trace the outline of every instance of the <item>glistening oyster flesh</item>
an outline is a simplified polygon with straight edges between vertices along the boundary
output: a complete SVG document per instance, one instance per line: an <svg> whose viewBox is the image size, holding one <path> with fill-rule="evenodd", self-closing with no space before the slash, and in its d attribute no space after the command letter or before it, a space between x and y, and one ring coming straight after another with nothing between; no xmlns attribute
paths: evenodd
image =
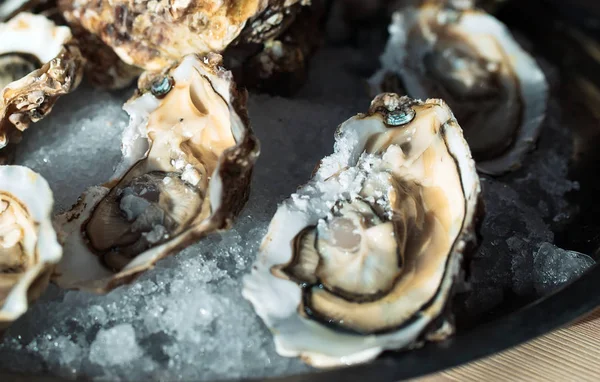
<svg viewBox="0 0 600 382"><path fill-rule="evenodd" d="M228 228L247 200L252 169L258 154L258 143L250 128L245 107L246 92L237 92L230 73L220 67L221 56L213 54L204 57L188 55L177 65L161 73L146 73L139 81L140 92L124 106L130 117L130 123L123 137L123 160L107 186L89 189L73 209L56 219L65 239L65 254L57 269L56 283L64 287L105 292L121 284L129 282L161 258L216 230Z"/></svg>
<svg viewBox="0 0 600 382"><path fill-rule="evenodd" d="M427 4L420 7L407 7L395 13L389 29L390 35L385 52L381 58L382 68L371 80L373 93L396 90L398 78L409 95L416 98L439 97L448 102L461 124L479 170L492 175L498 175L519 167L528 151L532 149L540 133L546 109L548 89L544 75L532 57L523 50L513 38L507 28L492 16L477 10L458 10L435 4Z"/></svg>
<svg viewBox="0 0 600 382"><path fill-rule="evenodd" d="M313 178L279 207L270 225L251 273L245 278L243 293L272 332L278 353L284 356L299 356L313 366L324 367L361 362L372 359L385 349L398 349L413 345L423 337L442 338L450 334L452 327L446 310L453 286L459 279L462 261L475 247L480 189L479 179L461 130L447 105L441 100L431 99L424 102L388 93L375 97L367 114L360 114L344 122L336 132L335 153L323 159Z"/></svg>
<svg viewBox="0 0 600 382"><path fill-rule="evenodd" d="M41 176L27 168L20 166L0 166L0 332L26 311L29 303L40 295L46 287L55 264L61 259L62 250L52 225L51 218L53 203L53 195L47 183Z"/></svg>
<svg viewBox="0 0 600 382"><path fill-rule="evenodd" d="M31 122L36 122L48 114L59 97L74 90L81 80L84 61L68 27L58 26L43 16L26 13L21 13L9 21L0 25L0 85L1 89L0 110L0 150L10 142L15 143L19 141L22 131L26 129Z"/></svg>

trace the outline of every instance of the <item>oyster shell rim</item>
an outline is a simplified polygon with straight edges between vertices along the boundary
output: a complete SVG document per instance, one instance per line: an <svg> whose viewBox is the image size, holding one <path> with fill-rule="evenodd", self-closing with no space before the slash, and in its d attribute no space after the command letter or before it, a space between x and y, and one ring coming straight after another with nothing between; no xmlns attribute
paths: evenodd
<svg viewBox="0 0 600 382"><path fill-rule="evenodd" d="M37 122L49 114L57 101L61 96L76 90L82 80L85 60L82 56L77 43L68 27L56 25L53 21L42 15L38 15L26 12L22 12L1 25L8 27L16 27L22 22L28 27L35 23L36 27L23 29L25 34L37 28L51 28L55 32L60 29L64 36L52 35L51 39L62 39L58 53L48 60L44 60L45 53L34 52L36 48L45 48L39 46L24 53L37 57L42 64L40 68L36 69L24 76L7 84L1 89L0 110L0 153L5 154L7 145L18 143L21 133L29 127L31 123ZM27 96L36 91L42 91L43 96L32 100ZM2 54L9 54L14 52L8 49ZM24 51L16 51L13 53L19 53ZM9 43L7 48L11 48Z"/></svg>

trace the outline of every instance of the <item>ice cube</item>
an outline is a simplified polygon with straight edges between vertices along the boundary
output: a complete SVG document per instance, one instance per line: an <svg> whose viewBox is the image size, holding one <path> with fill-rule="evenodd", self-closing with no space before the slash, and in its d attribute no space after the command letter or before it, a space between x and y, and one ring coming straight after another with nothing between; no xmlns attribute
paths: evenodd
<svg viewBox="0 0 600 382"><path fill-rule="evenodd" d="M541 295L548 294L573 281L578 278L590 268L595 265L595 261L587 255L574 251L565 250L547 242L541 244L534 256L534 261L533 280L536 291Z"/></svg>
<svg viewBox="0 0 600 382"><path fill-rule="evenodd" d="M125 365L143 355L143 352L137 343L135 331L131 324L123 323L108 329L101 329L97 334L95 339L90 348L89 358L91 362L104 367L109 367L117 365Z"/></svg>

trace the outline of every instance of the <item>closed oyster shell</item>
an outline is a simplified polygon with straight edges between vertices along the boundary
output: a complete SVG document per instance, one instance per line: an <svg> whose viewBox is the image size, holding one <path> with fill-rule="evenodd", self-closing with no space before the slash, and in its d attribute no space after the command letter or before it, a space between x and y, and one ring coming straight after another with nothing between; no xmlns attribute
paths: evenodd
<svg viewBox="0 0 600 382"><path fill-rule="evenodd" d="M306 362L318 368L352 364L371 360L384 350L410 347L425 339L441 340L454 332L448 306L454 285L462 280L461 265L476 247L476 232L481 213L479 178L461 129L447 105L442 100L430 99L424 102L387 93L375 97L367 114L360 114L344 122L336 132L334 153L322 160L313 178L279 206L261 246L250 275L245 277L243 292L273 334L277 352L284 356L299 356Z"/></svg>
<svg viewBox="0 0 600 382"><path fill-rule="evenodd" d="M45 290L54 266L61 258L62 250L51 222L53 195L46 181L38 174L23 166L0 166L0 332L27 310L29 303L37 298Z"/></svg>
<svg viewBox="0 0 600 382"><path fill-rule="evenodd" d="M116 90L125 88L133 83L138 77L142 73L141 69L123 62L117 54L97 36L90 33L78 24L76 20L69 20L68 22L75 37L82 54L86 58L85 71L85 77L90 83L99 88L111 90Z"/></svg>
<svg viewBox="0 0 600 382"><path fill-rule="evenodd" d="M193 55L186 56L180 63L162 72L146 74L140 78L138 93L123 107L130 115L130 123L123 136L123 159L109 183L88 190L72 210L58 217L56 222L65 244L65 254L57 269L55 280L60 286L103 293L134 279L160 259L198 240L209 233L229 227L248 199L251 172L259 151L259 145L250 128L246 110L246 92L237 92L231 73L220 67L221 55L211 54L204 57Z"/></svg>
<svg viewBox="0 0 600 382"><path fill-rule="evenodd" d="M16 143L20 140L21 134L32 122L37 122L48 114L59 97L72 91L79 85L82 77L84 61L68 27L58 26L43 16L26 13L21 13L6 23L0 24L0 78L3 82L0 103L0 150L10 143Z"/></svg>
<svg viewBox="0 0 600 382"><path fill-rule="evenodd" d="M297 92L306 81L310 59L323 42L323 29L328 8L326 0L312 0L310 8L297 3L294 11L287 13L279 13L272 9L264 13L262 25L256 20L249 24L235 41L228 48L224 53L226 66L232 70L238 82L247 88L278 95L290 96ZM268 21L273 19L278 22L275 29ZM279 21L278 14L282 14L283 21ZM263 28L264 23L269 26Z"/></svg>
<svg viewBox="0 0 600 382"><path fill-rule="evenodd" d="M185 55L197 53L221 52L240 35L246 26L261 20L265 12L275 12L269 19L268 27L249 34L247 39L261 42L273 36L286 19L284 15L295 10L295 6L301 0L244 0L222 1L176 0L143 1L109 0L67 0L60 3L67 20L77 20L85 29L98 36L108 45L112 47L125 63L154 71L160 70L172 64ZM262 27L267 24L259 22Z"/></svg>

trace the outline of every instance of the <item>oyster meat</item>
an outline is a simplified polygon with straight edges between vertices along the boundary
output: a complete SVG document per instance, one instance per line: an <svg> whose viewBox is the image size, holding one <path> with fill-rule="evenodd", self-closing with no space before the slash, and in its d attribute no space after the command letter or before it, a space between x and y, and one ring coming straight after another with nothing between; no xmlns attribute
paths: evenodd
<svg viewBox="0 0 600 382"><path fill-rule="evenodd" d="M464 129L464 133L480 171L493 175L499 175L519 167L528 151L532 149L540 133L547 105L548 87L543 73L532 57L521 48L504 25L492 16L481 11L470 9L459 9L445 5L427 3L419 7L407 7L395 13L389 29L390 35L385 51L381 58L382 68L371 80L373 94L383 91L398 91L402 87L410 96L418 98L437 97L446 100Z"/></svg>
<svg viewBox="0 0 600 382"><path fill-rule="evenodd" d="M278 353L284 356L301 356L304 361L316 367L327 367L368 361L384 350L410 347L420 340L445 338L453 331L447 307L454 285L461 280L462 261L474 250L477 240L477 225L481 215L479 178L461 129L447 105L442 100L430 99L424 102L385 92L374 99L368 112L349 119L338 128L334 154L323 159L312 179L279 207L269 227L250 275L245 277L243 292L273 334Z"/></svg>
<svg viewBox="0 0 600 382"><path fill-rule="evenodd" d="M0 110L0 150L9 144L20 141L21 134L32 122L36 122L48 114L59 97L74 90L81 81L84 61L68 27L58 26L43 16L26 13L21 13L9 21L0 25L0 85L1 89Z"/></svg>
<svg viewBox="0 0 600 382"><path fill-rule="evenodd" d="M65 244L65 254L56 271L56 282L63 287L105 292L121 284L129 282L160 259L216 230L228 228L247 200L252 169L260 148L250 128L246 108L246 93L236 91L231 73L220 67L221 55L211 54L204 57L193 55L186 56L179 64L160 73L147 73L139 79L139 92L123 107L130 115L130 123L124 134L122 147L124 158L108 184L88 190L72 210L56 218Z"/></svg>
<svg viewBox="0 0 600 382"><path fill-rule="evenodd" d="M53 228L51 218L53 203L53 195L46 181L38 174L25 167L19 166L0 166L0 332L27 310L28 303L39 297L48 284L51 272L62 256L62 248L58 242L56 233Z"/></svg>

